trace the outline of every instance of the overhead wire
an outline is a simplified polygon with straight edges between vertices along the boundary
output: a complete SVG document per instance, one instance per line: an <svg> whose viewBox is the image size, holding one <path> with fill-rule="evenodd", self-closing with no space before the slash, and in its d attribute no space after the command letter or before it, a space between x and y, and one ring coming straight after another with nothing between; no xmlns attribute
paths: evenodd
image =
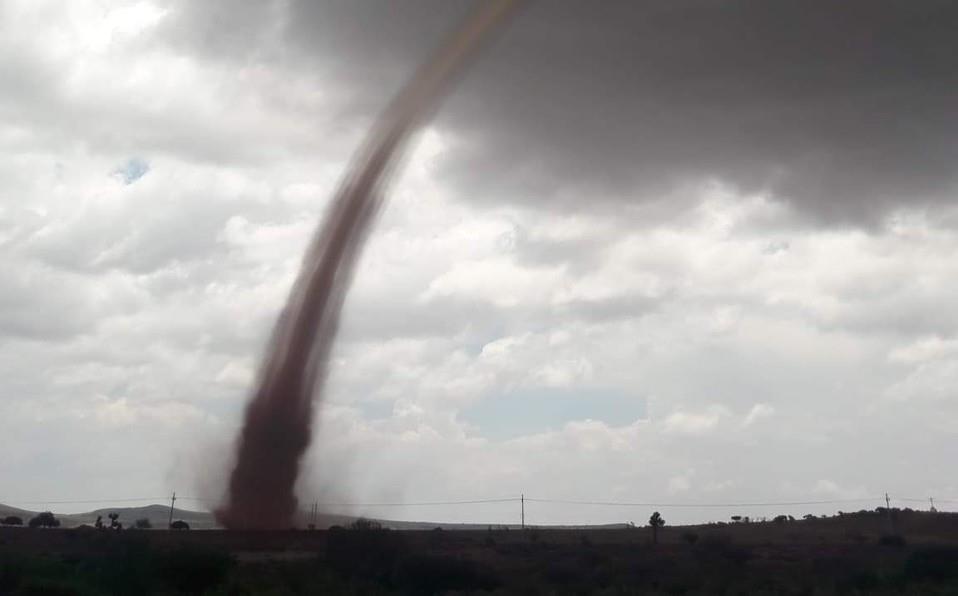
<svg viewBox="0 0 958 596"><path fill-rule="evenodd" d="M562 499L514 496L479 499L432 501L350 502L333 502L317 501L316 504L323 507L352 507L356 508L453 506L526 502L531 503L613 507L702 508L780 507L826 505L849 503L884 502L883 496L812 500L720 502L623 501ZM106 498L94 499L34 500L13 499L0 501L9 505L55 505L150 502L161 504L170 500L169 496ZM188 501L211 505L217 502L213 500L188 496L176 496L177 501ZM892 497L893 502L915 502L927 503L929 498L903 497ZM958 503L958 499L934 498L935 503Z"/></svg>

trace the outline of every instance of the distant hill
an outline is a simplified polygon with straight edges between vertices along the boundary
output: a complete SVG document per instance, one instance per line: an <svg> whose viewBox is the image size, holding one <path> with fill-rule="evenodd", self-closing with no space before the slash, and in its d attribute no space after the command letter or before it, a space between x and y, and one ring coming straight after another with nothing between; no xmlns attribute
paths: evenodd
<svg viewBox="0 0 958 596"><path fill-rule="evenodd" d="M94 524L98 516L102 517L105 522L109 524L108 514L114 512L119 514L119 521L126 527L132 526L137 519L147 518L154 528L164 528L168 525L170 512L169 506L155 504L142 507L123 507L100 509L88 512L75 514L54 513L60 521L62 526L67 528ZM201 529L209 529L217 527L212 515L207 512L198 512L179 509L173 509L173 519L186 521L192 528ZM22 518L25 523L39 512L21 509L6 505L0 503L0 517L14 515Z"/></svg>
<svg viewBox="0 0 958 596"><path fill-rule="evenodd" d="M133 526L134 522L139 519L148 519L153 528L166 528L170 518L170 509L168 505L154 504L146 506L106 508L78 514L56 514L62 526L67 528L94 524L99 515L108 523L108 513L119 513L119 522L126 528ZM438 527L448 530L485 530L489 528L489 524L451 523L442 523L423 521L404 521L376 519L383 527L398 530L431 530ZM173 520L184 520L193 529L214 529L219 527L211 512L193 511L176 508L173 512ZM325 529L335 525L347 527L360 518L353 516L319 513L316 520L316 528ZM25 522L39 512L26 510L0 504L0 517L15 515L22 518ZM599 526L549 526L556 529L618 529L627 527L626 524L611 524ZM518 523L511 525L494 525L495 528L519 529ZM309 520L304 516L298 526L305 527Z"/></svg>
<svg viewBox="0 0 958 596"><path fill-rule="evenodd" d="M16 516L21 518L25 521L36 513L6 505L0 503L0 518L4 518L10 516Z"/></svg>

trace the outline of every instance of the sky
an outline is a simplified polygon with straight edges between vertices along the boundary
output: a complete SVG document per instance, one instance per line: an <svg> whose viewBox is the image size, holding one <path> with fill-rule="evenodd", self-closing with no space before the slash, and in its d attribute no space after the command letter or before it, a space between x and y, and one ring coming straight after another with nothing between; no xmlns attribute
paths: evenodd
<svg viewBox="0 0 958 596"><path fill-rule="evenodd" d="M952 2L747 0L553 1L531 2L500 35L425 127L395 179L352 286L299 490L303 502L352 503L335 511L404 519L517 523L517 503L391 507L369 505L514 498L658 504L668 523L872 509L889 493L898 506L958 508L958 259L957 7ZM470 5L462 1L356 2L337 0L86 1L9 0L0 7L0 503L73 512L178 493L192 509L216 504L229 469L232 445L267 336L341 174L379 110ZM528 523L643 522L654 508L532 502L525 508ZM817 505L674 507L678 505L834 501Z"/></svg>

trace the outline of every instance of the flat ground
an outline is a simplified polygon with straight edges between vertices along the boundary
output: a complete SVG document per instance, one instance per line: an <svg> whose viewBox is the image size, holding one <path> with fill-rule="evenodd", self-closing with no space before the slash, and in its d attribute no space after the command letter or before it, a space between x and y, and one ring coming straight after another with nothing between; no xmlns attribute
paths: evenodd
<svg viewBox="0 0 958 596"><path fill-rule="evenodd" d="M661 531L658 544L652 544L649 529L575 530L408 531L335 529L328 531L244 532L218 531L100 531L89 529L52 530L17 528L0 528L0 594L349 594L744 594L958 594L958 515L895 511L892 516L874 512L811 520L670 528Z"/></svg>

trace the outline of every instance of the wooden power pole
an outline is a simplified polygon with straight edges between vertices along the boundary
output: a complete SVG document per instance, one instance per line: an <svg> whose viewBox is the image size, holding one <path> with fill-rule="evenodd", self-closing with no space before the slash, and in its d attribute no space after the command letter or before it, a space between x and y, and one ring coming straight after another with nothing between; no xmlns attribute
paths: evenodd
<svg viewBox="0 0 958 596"><path fill-rule="evenodd" d="M895 535L897 533L893 516L893 513L890 506L890 499L888 494L886 491L885 495L886 507L886 511L888 519L889 529L890 534Z"/></svg>
<svg viewBox="0 0 958 596"><path fill-rule="evenodd" d="M521 494L520 500L521 502L521 527L524 531L525 526L524 515L524 494Z"/></svg>
<svg viewBox="0 0 958 596"><path fill-rule="evenodd" d="M174 508L176 497L175 491L173 491L171 499L171 505L170 509L169 514L168 528L172 527Z"/></svg>

